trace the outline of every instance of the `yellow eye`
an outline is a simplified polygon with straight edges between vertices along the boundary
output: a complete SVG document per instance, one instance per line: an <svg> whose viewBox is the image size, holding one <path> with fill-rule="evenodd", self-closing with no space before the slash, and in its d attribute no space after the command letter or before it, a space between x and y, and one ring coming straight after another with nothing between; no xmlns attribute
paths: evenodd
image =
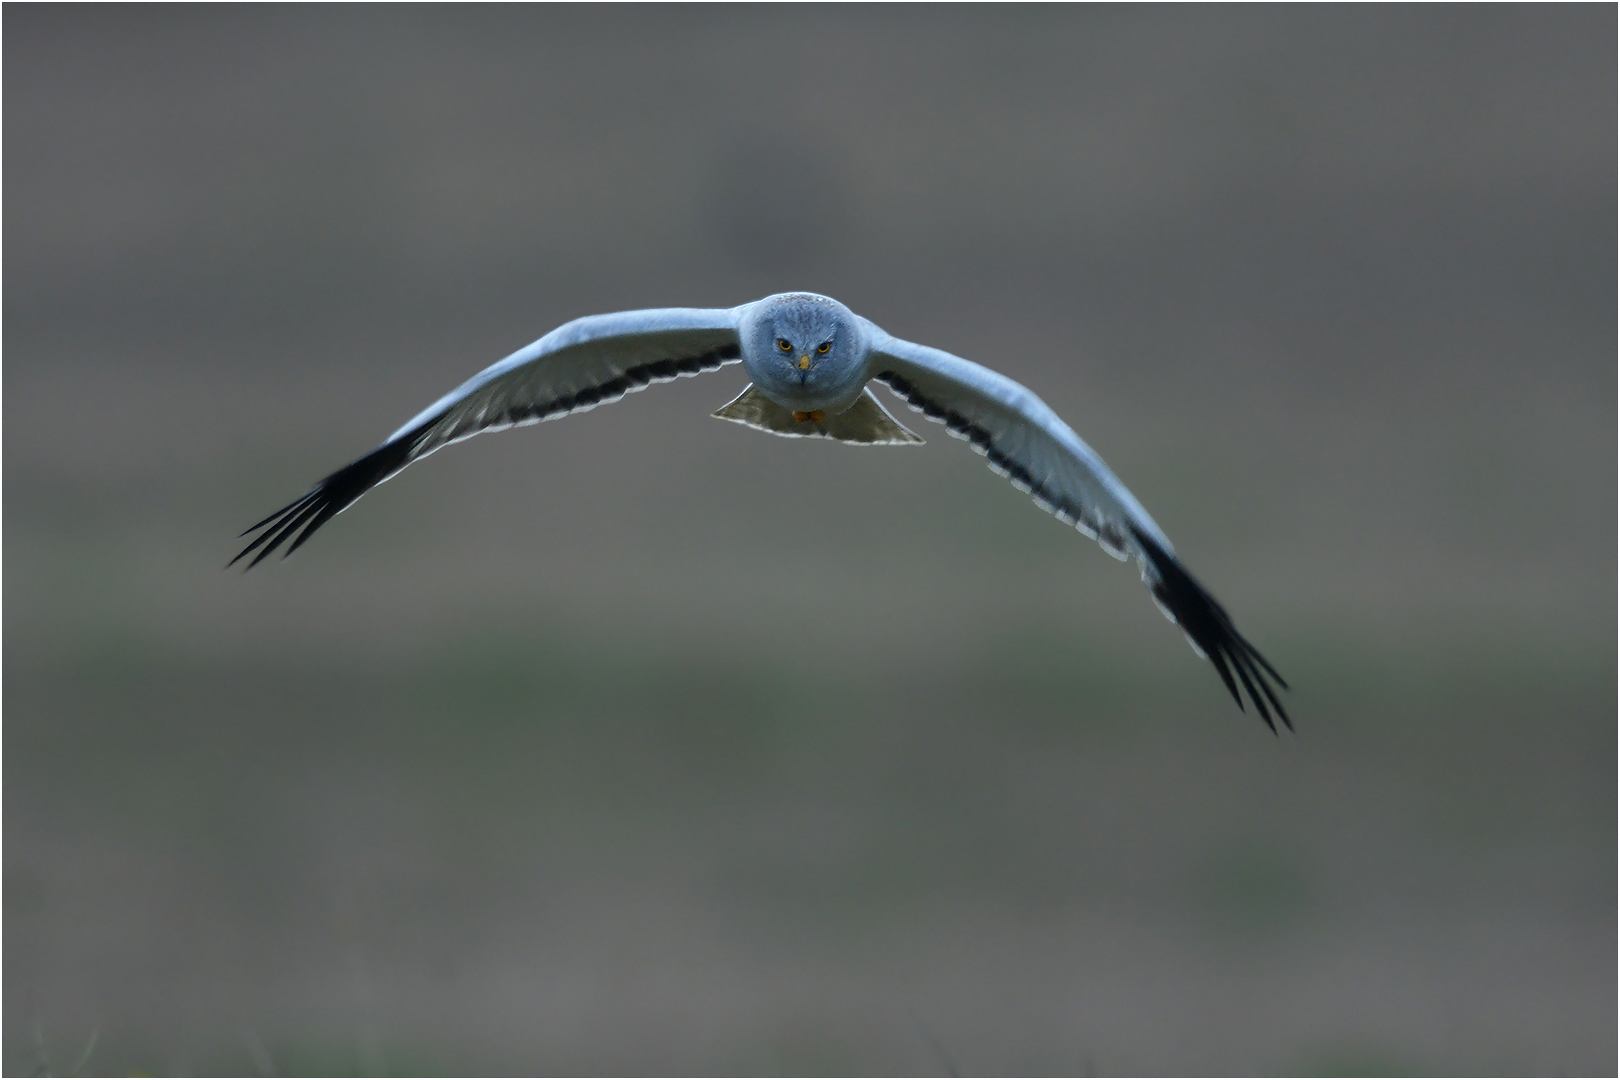
<svg viewBox="0 0 1620 1080"><path fill-rule="evenodd" d="M825 354L830 351L831 346L831 342L824 342L818 347L817 352L820 354Z"/></svg>
<svg viewBox="0 0 1620 1080"><path fill-rule="evenodd" d="M791 352L793 349L792 345L785 339L778 338L777 343L778 347L784 352Z"/></svg>

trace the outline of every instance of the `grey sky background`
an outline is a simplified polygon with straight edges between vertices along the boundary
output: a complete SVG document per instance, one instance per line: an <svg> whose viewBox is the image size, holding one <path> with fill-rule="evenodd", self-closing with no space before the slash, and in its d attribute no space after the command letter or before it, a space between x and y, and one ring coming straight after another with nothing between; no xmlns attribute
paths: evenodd
<svg viewBox="0 0 1620 1080"><path fill-rule="evenodd" d="M85 1072L1058 1073L1613 1072L1615 1068L1616 28L1613 8L612 7L110 8L7 6L4 13L5 1071L68 1071L95 1032ZM705 417L742 387L737 369L652 390L587 415L454 446L376 490L287 562L226 575L234 535L475 371L578 314L667 305L724 306L800 287L831 294L892 332L989 364L1036 390L1105 457L1290 683L1297 740L1239 714L1125 568L1040 512L934 425L923 449L866 450L772 439Z"/></svg>

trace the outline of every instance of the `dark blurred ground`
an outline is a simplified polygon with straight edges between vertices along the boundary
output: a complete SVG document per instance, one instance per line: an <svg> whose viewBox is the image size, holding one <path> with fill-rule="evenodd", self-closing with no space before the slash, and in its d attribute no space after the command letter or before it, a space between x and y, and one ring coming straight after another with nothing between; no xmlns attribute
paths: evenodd
<svg viewBox="0 0 1620 1080"><path fill-rule="evenodd" d="M92 1072L1608 1073L1616 1067L1616 13L1611 6L1258 9L968 8L7 8L4 16L5 1072L85 1071ZM996 366L1044 395L1111 463L1287 678L1300 736L1278 740L1233 706L1125 568L1043 514L935 427L919 452L775 441L705 417L741 387L738 370L662 388L586 416L456 447L375 492L288 563L222 574L235 534L477 369L575 315L645 306L730 305L793 287L827 291L892 331Z"/></svg>

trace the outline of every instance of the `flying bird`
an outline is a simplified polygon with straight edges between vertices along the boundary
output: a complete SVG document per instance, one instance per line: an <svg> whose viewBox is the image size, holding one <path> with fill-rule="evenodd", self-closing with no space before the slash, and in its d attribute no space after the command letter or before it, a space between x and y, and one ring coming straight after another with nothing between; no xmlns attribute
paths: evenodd
<svg viewBox="0 0 1620 1080"><path fill-rule="evenodd" d="M408 421L375 450L324 478L304 495L242 533L255 536L229 565L250 557L249 569L279 549L289 554L366 492L441 447L484 433L544 421L595 408L651 385L742 363L751 385L712 415L779 436L823 438L860 445L904 445L924 442L886 411L867 384L880 382L915 410L964 441L1042 508L1092 538L1117 559L1136 558L1145 584L1167 618L1181 627L1196 652L1210 661L1241 710L1246 696L1274 733L1273 716L1293 728L1273 686L1288 688L1276 671L1238 631L1224 609L1182 566L1165 534L1099 456L1034 393L1003 375L942 350L898 339L830 297L803 292L778 294L730 309L668 308L588 316L569 322L476 375Z"/></svg>

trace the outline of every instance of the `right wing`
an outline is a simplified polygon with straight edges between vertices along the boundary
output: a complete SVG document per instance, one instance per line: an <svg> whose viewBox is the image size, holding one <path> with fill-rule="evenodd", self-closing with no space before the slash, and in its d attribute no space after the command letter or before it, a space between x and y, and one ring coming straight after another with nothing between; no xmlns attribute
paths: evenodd
<svg viewBox="0 0 1620 1080"><path fill-rule="evenodd" d="M405 424L377 449L323 479L305 495L245 531L242 536L259 533L228 565L256 552L248 569L285 545L285 555L299 548L315 531L373 487L441 447L484 432L531 424L587 410L658 383L713 370L741 360L736 310L675 308L634 311L586 317L570 322L473 377Z"/></svg>
<svg viewBox="0 0 1620 1080"><path fill-rule="evenodd" d="M1197 653L1210 661L1241 710L1245 707L1239 683L1264 721L1275 731L1272 712L1291 728L1291 722L1267 677L1286 690L1288 684L1237 630L1222 606L1184 569L1165 534L1096 453L1033 392L999 373L941 350L898 339L867 322L874 346L869 363L872 375L927 418L946 425L951 434L970 442L992 468L1031 496L1039 506L1093 538L1116 559L1137 558L1143 579L1166 617L1180 626Z"/></svg>

